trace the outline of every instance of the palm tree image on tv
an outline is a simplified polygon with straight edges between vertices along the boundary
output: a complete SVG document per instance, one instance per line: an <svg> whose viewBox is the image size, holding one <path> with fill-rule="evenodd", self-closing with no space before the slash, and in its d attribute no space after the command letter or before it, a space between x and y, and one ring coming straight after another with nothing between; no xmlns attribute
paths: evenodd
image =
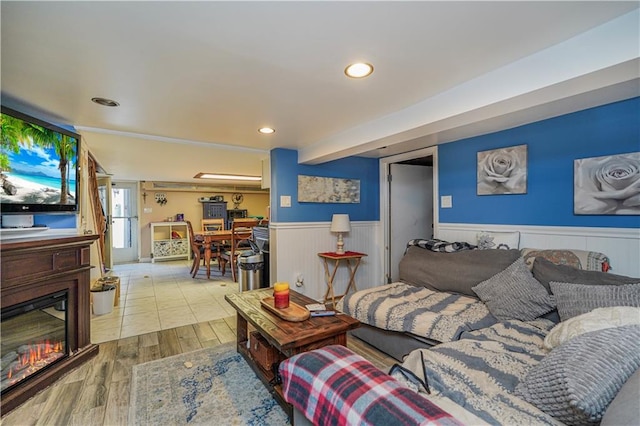
<svg viewBox="0 0 640 426"><path fill-rule="evenodd" d="M11 184L4 173L5 170L10 170L9 152L16 154L20 151L19 141L21 128L23 122L15 118L2 114L0 117L1 138L2 149L0 152L0 177L3 190L10 195L14 195L18 191L13 184Z"/></svg>
<svg viewBox="0 0 640 426"><path fill-rule="evenodd" d="M1 132L0 174L3 202L28 203L71 204L75 202L75 166L76 152L78 144L76 139L62 133L4 114L0 114Z"/></svg>

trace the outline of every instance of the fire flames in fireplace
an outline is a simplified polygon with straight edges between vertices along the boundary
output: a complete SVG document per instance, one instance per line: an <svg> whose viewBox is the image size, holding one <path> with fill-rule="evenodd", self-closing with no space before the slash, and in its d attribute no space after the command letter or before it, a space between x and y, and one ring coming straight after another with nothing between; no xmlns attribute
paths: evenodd
<svg viewBox="0 0 640 426"><path fill-rule="evenodd" d="M51 341L47 339L42 342L32 344L22 345L15 350L8 353L2 356L1 389L4 390L52 363L65 355L65 349L62 341Z"/></svg>

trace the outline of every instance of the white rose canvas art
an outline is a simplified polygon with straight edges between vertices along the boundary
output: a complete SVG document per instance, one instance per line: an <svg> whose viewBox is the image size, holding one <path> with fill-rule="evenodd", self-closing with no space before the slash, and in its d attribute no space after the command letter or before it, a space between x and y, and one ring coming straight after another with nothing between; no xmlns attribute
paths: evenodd
<svg viewBox="0 0 640 426"><path fill-rule="evenodd" d="M477 152L477 195L483 195L510 194L526 194L527 188L527 145L516 146L486 151Z"/></svg>
<svg viewBox="0 0 640 426"><path fill-rule="evenodd" d="M640 151L630 153L574 160L574 213L581 215L640 215Z"/></svg>

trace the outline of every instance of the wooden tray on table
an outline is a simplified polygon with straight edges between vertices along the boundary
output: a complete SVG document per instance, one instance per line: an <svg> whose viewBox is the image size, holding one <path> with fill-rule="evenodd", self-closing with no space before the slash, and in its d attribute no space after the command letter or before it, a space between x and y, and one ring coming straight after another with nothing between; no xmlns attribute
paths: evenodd
<svg viewBox="0 0 640 426"><path fill-rule="evenodd" d="M261 306L276 315L285 320L293 322L298 322L306 320L310 317L310 312L305 308L293 302L289 302L289 307L282 309L275 308L274 301L274 297L267 297L261 300Z"/></svg>

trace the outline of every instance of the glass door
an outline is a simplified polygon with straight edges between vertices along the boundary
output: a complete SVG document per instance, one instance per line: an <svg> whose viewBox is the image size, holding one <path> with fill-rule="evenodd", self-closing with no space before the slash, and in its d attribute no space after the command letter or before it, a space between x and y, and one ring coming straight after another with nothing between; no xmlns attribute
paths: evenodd
<svg viewBox="0 0 640 426"><path fill-rule="evenodd" d="M138 219L137 210L138 186L137 182L113 182L111 192L111 227L112 257L114 263L138 262Z"/></svg>

